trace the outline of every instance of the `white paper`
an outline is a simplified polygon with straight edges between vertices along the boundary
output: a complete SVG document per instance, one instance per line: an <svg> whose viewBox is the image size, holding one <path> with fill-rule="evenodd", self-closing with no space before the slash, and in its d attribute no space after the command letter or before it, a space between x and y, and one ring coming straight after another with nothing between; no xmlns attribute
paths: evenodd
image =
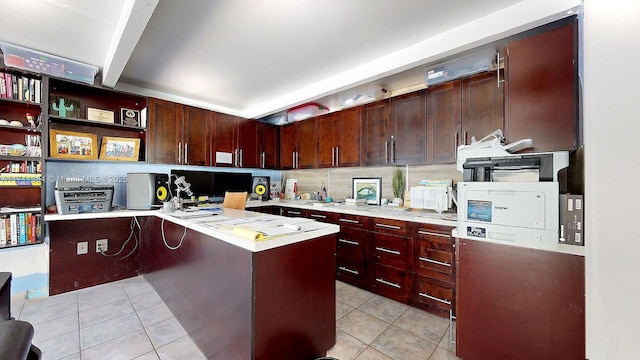
<svg viewBox="0 0 640 360"><path fill-rule="evenodd" d="M228 164L232 164L233 160L232 153L228 152L216 152L216 163Z"/></svg>

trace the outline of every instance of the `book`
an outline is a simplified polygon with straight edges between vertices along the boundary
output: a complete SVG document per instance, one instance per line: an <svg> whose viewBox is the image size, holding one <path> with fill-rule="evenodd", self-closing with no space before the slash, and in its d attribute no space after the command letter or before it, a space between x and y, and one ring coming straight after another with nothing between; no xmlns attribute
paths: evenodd
<svg viewBox="0 0 640 360"><path fill-rule="evenodd" d="M6 79L3 72L0 72L0 98L5 98L7 97L6 86Z"/></svg>
<svg viewBox="0 0 640 360"><path fill-rule="evenodd" d="M18 218L17 214L13 213L14 214L10 214L10 242L13 246L18 244Z"/></svg>
<svg viewBox="0 0 640 360"><path fill-rule="evenodd" d="M30 101L29 81L29 79L25 76L22 77L23 91L23 95L22 100L25 101Z"/></svg>
<svg viewBox="0 0 640 360"><path fill-rule="evenodd" d="M18 85L17 76L15 75L11 75L12 80L13 94L13 99L17 99L19 98L18 91Z"/></svg>
<svg viewBox="0 0 640 360"><path fill-rule="evenodd" d="M32 102L35 102L35 79L29 79L29 98L28 100Z"/></svg>
<svg viewBox="0 0 640 360"><path fill-rule="evenodd" d="M13 92L12 75L8 73L5 73L5 80L6 92L7 98L13 98Z"/></svg>
<svg viewBox="0 0 640 360"><path fill-rule="evenodd" d="M41 81L40 79L36 79L35 82L35 87L34 89L35 95L34 99L35 103L41 103Z"/></svg>
<svg viewBox="0 0 640 360"><path fill-rule="evenodd" d="M6 216L1 216L0 219L0 246L5 246L6 244L6 239L5 220Z"/></svg>
<svg viewBox="0 0 640 360"><path fill-rule="evenodd" d="M30 230L29 242L35 242L37 237L37 228L36 230L37 222L37 218L36 214L31 214L29 221L29 225L31 232Z"/></svg>
<svg viewBox="0 0 640 360"><path fill-rule="evenodd" d="M25 244L27 240L27 236L26 217L26 213L23 212L18 214L19 239L18 239L20 244Z"/></svg>
<svg viewBox="0 0 640 360"><path fill-rule="evenodd" d="M21 100L20 101L24 100L24 96L23 83L22 78L16 78L17 88L17 94L18 92L17 100Z"/></svg>

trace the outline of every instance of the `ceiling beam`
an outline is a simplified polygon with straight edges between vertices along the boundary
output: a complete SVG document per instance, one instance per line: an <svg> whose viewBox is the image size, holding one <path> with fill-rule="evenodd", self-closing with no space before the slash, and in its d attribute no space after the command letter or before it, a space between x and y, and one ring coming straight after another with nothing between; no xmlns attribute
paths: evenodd
<svg viewBox="0 0 640 360"><path fill-rule="evenodd" d="M103 68L102 77L102 85L113 88L118 81L130 57L157 5L160 0L126 0L124 4L109 47Z"/></svg>

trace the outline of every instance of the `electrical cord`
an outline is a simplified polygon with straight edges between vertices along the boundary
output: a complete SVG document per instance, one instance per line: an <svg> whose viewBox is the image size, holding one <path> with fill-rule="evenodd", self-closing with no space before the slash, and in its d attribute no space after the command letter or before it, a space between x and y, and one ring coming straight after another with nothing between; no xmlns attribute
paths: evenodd
<svg viewBox="0 0 640 360"><path fill-rule="evenodd" d="M166 247L171 250L176 250L180 248L186 236L187 227L184 227L184 231L182 236L178 245L174 247L170 246L167 242L165 235L164 226L165 220L163 217L161 224L161 233L163 242Z"/></svg>
<svg viewBox="0 0 640 360"><path fill-rule="evenodd" d="M134 247L129 253L124 256L117 259L117 260L121 260L125 259L133 254L139 245L139 241L138 236L135 231L136 226L140 232L141 226L138 221L137 217L134 216L131 221L130 230L131 230L129 236L122 246L119 251L114 254L108 254L104 251L100 251L100 255L107 257L115 257L119 255L123 252L125 248L132 238L135 239Z"/></svg>

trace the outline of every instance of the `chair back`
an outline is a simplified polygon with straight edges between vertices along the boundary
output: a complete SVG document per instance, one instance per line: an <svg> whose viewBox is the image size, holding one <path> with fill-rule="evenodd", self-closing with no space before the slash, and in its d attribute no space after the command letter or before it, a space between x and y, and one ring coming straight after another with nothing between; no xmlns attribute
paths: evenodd
<svg viewBox="0 0 640 360"><path fill-rule="evenodd" d="M231 208L235 209L244 210L245 208L248 192L225 192L225 195L222 206L224 208Z"/></svg>

